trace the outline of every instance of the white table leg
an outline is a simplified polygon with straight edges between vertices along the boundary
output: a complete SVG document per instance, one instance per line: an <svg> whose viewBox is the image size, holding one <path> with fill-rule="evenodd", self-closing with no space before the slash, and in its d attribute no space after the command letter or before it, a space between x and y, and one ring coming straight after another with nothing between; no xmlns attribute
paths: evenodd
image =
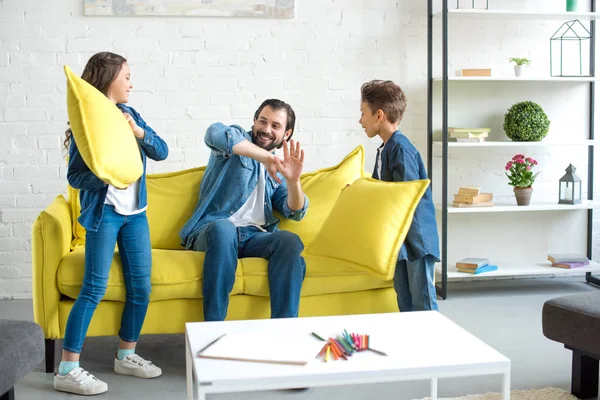
<svg viewBox="0 0 600 400"><path fill-rule="evenodd" d="M187 392L187 396L188 400L194 400L194 389L193 370L193 366L191 356L191 352L188 338L187 331L185 335L186 351L186 376Z"/></svg>
<svg viewBox="0 0 600 400"><path fill-rule="evenodd" d="M431 400L437 400L438 398L438 379L436 378L432 378L431 381Z"/></svg>
<svg viewBox="0 0 600 400"><path fill-rule="evenodd" d="M510 383L511 379L510 372L510 368L508 368L503 375L502 390L502 395L503 400L510 400Z"/></svg>

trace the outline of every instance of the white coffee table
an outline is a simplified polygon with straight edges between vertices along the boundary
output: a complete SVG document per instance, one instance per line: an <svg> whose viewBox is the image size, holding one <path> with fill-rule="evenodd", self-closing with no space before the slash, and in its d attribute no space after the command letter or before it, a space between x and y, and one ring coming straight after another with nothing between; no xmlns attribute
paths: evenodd
<svg viewBox="0 0 600 400"><path fill-rule="evenodd" d="M186 362L188 399L204 400L206 394L340 385L418 380L431 380L431 400L437 399L437 383L439 378L501 374L503 399L510 400L510 360L441 314L433 312L425 312L376 314L288 319L252 320L216 322L198 322L186 324ZM194 356L199 350L224 333L263 333L284 335L315 332L327 336L334 336L345 329L349 332L371 334L372 346L389 354L385 357L368 351L355 354L346 361L325 362L316 359L303 366L283 365L207 359Z"/></svg>

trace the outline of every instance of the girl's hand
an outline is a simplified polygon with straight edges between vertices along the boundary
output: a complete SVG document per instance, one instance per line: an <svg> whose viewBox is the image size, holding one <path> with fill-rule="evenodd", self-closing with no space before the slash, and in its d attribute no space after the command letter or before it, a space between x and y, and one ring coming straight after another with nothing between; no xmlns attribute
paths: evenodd
<svg viewBox="0 0 600 400"><path fill-rule="evenodd" d="M135 121L131 115L127 113L123 113L133 132L136 137L140 139L143 139L145 135L145 131L137 125Z"/></svg>

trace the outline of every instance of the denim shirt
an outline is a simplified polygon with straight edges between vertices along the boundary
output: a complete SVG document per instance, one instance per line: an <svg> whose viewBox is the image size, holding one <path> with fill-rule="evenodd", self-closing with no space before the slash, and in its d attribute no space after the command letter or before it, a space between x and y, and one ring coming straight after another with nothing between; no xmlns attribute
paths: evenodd
<svg viewBox="0 0 600 400"><path fill-rule="evenodd" d="M396 131L384 146L380 147L381 157L381 176L379 176L379 160L376 161L372 178L390 182L401 182L428 179L425 167L419 152L410 141L400 131ZM420 201L415 211L412 223L404 243L401 248L398 258L400 260L407 259L410 263L427 255L434 256L439 262L439 240L434 205L432 200L431 187L429 186Z"/></svg>
<svg viewBox="0 0 600 400"><path fill-rule="evenodd" d="M94 174L85 163L77 147L74 137L71 137L68 166L67 179L70 186L79 190L81 213L78 220L85 229L96 232L102 220L104 205L108 189L108 185ZM146 157L159 161L166 159L168 155L168 146L145 122L136 110L123 104L116 104L122 112L130 113L137 125L145 131L145 135L143 139L136 138L139 147L143 165L143 174L140 180L138 196L138 209L147 207L146 178Z"/></svg>
<svg viewBox="0 0 600 400"><path fill-rule="evenodd" d="M212 151L202 181L199 194L199 199L191 217L180 231L181 243L186 249L191 249L198 233L203 226L215 220L228 218L241 208L257 186L261 163L251 158L234 154L233 147L244 140L252 141L251 132L246 132L238 125L227 126L221 123L214 123L207 130L205 137L205 143ZM288 192L285 179L278 173L282 183L278 184L267 174L266 180L264 210L266 223L264 227L268 232L276 231L279 221L273 214L273 209L279 211L284 217L298 221L304 217L309 203L306 195L302 209L294 211L290 209L287 203Z"/></svg>

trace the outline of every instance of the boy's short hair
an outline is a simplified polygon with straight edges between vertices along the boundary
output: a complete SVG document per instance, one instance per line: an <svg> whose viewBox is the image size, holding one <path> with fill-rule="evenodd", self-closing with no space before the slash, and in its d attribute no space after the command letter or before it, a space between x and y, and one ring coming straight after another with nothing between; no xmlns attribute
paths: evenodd
<svg viewBox="0 0 600 400"><path fill-rule="evenodd" d="M372 80L361 85L361 102L367 102L373 113L380 109L384 112L389 122L394 123L398 123L402 120L406 107L407 102L405 94L401 88L391 81L377 80Z"/></svg>

